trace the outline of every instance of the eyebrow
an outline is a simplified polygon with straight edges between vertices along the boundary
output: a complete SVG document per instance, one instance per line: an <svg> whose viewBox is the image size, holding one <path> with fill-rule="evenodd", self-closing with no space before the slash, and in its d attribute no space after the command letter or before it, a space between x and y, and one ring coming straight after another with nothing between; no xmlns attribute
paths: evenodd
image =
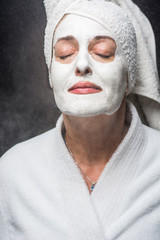
<svg viewBox="0 0 160 240"><path fill-rule="evenodd" d="M94 37L93 41L94 40L106 39L110 39L115 40L111 37L109 36L105 36L101 35L103 36L98 36Z"/></svg>
<svg viewBox="0 0 160 240"><path fill-rule="evenodd" d="M64 40L68 41L72 41L76 39L72 36L67 36L65 37L59 38L57 42Z"/></svg>
<svg viewBox="0 0 160 240"><path fill-rule="evenodd" d="M68 41L72 41L76 39L72 36L70 35L65 37L59 38L57 42L65 40ZM96 36L96 38L95 36L93 40L107 39L110 39L115 40L108 36Z"/></svg>

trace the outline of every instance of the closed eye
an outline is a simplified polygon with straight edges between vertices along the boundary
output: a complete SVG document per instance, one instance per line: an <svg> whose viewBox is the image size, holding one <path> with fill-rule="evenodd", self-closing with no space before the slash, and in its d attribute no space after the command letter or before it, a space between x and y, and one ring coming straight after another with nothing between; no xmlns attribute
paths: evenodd
<svg viewBox="0 0 160 240"><path fill-rule="evenodd" d="M112 56L106 55L104 55L96 53L96 55L97 55L103 58L108 59Z"/></svg>
<svg viewBox="0 0 160 240"><path fill-rule="evenodd" d="M58 57L63 60L73 55L74 54L68 54L70 55L60 56Z"/></svg>

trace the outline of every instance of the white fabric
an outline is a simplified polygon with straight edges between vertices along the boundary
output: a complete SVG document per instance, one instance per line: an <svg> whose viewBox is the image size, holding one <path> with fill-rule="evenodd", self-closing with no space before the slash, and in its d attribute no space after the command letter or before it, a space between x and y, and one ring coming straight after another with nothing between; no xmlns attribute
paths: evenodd
<svg viewBox="0 0 160 240"><path fill-rule="evenodd" d="M105 168L92 194L90 196L84 180L77 166L68 151L65 145L61 134L62 122L62 117L58 120L57 127L50 131L14 147L3 156L0 162L0 240L68 240L142 240L160 240L160 163L159 159L160 153L160 133L157 131L142 125L134 107L131 105L132 120L130 128L127 134Z"/></svg>
<svg viewBox="0 0 160 240"><path fill-rule="evenodd" d="M127 14L131 20L136 32L137 40L137 80L136 85L133 91L134 93L147 97L156 101L160 103L159 82L158 74L157 70L156 59L155 40L153 31L150 23L146 16L141 11L136 4L135 4L130 0L113 0L111 1L119 5Z"/></svg>
<svg viewBox="0 0 160 240"><path fill-rule="evenodd" d="M110 0L117 4L122 8L123 8L128 15L131 20L134 27L136 31L137 41L137 80L134 90L133 88L133 93L137 95L136 99L135 104L140 106L139 110L146 120L147 124L151 127L160 130L160 90L158 73L157 69L156 56L155 39L154 35L153 30L149 21L139 8L130 0Z"/></svg>

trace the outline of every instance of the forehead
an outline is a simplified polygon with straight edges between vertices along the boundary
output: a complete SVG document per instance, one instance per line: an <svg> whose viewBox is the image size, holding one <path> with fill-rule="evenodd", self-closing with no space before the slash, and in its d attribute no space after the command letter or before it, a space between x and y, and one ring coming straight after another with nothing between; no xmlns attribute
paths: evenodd
<svg viewBox="0 0 160 240"><path fill-rule="evenodd" d="M54 38L54 42L55 44L58 40L60 38L68 36L72 36L78 40L79 41L91 40L96 36L106 36L111 38L114 39L112 34L104 27L99 23L89 18L74 14L68 14L63 18L57 27L55 33Z"/></svg>

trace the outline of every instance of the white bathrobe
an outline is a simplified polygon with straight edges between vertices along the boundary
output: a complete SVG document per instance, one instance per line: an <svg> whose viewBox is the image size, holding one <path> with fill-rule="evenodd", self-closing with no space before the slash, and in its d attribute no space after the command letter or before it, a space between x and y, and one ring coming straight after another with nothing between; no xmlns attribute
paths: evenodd
<svg viewBox="0 0 160 240"><path fill-rule="evenodd" d="M147 127L142 124L134 107L130 104L130 108L132 115L132 120L131 125L127 134L104 169L92 194L90 195L85 182L77 166L68 151L62 137L61 130L63 121L62 117L58 120L56 128L25 142L18 144L6 153L2 158L0 162L0 240L160 240L160 132Z"/></svg>

